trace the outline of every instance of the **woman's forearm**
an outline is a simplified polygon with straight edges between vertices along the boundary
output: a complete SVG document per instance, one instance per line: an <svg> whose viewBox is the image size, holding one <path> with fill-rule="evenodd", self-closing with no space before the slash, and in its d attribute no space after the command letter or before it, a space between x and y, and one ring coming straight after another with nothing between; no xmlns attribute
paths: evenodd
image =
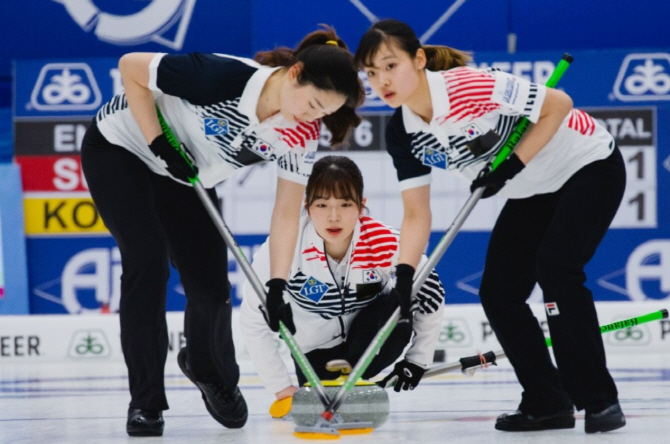
<svg viewBox="0 0 670 444"><path fill-rule="evenodd" d="M410 265L416 269L427 246L431 230L432 219L430 207L430 187L427 185L422 187L405 190L402 194L404 210L404 215L400 233L400 250L398 262Z"/></svg>
<svg viewBox="0 0 670 444"><path fill-rule="evenodd" d="M303 201L304 186L279 178L277 188L277 195L271 221L269 242L270 254L270 278L288 279L295 251L297 239L301 205Z"/></svg>

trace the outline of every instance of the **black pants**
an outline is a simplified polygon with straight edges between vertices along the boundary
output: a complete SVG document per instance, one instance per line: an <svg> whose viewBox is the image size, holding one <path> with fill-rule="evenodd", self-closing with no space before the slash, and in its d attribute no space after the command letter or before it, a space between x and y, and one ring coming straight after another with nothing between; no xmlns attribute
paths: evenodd
<svg viewBox="0 0 670 444"><path fill-rule="evenodd" d="M616 149L607 159L592 163L579 170L558 192L508 201L501 212L491 236L480 293L482 304L493 329L513 367L524 390L519 408L526 413L547 414L574 405L580 410L591 404L599 402L618 402L617 388L606 367L606 359L596 311L591 292L585 285L586 278L584 267L590 261L616 213L625 189L625 169L620 151ZM546 314L558 370L554 367L540 327L526 302L537 281L543 291L545 303L555 303L558 309Z"/></svg>
<svg viewBox="0 0 670 444"><path fill-rule="evenodd" d="M319 378L323 380L335 379L340 376L340 372L331 372L325 369L327 361L338 359L345 359L354 367L372 341L372 340L392 314L397 306L388 303L388 298L380 297L360 311L354 319L344 342L334 347L327 349L317 349L305 354L308 360ZM363 374L362 379L370 379L397 360L411 339L412 329L408 323L399 323L393 331ZM296 373L300 387L308 381L296 362Z"/></svg>
<svg viewBox="0 0 670 444"><path fill-rule="evenodd" d="M188 361L196 380L203 382L221 381L232 388L237 385L239 377L231 331L231 303L227 271L228 267L226 246L192 187L180 184L169 178L155 174L136 156L123 148L109 143L93 123L85 135L82 146L82 165L92 197L103 220L115 239L120 250L122 265L120 315L122 349L129 374L130 407L151 410L164 410L168 408L164 385L164 369L168 347L167 327L165 314L166 292L170 259L178 271L187 298L184 329L188 344ZM211 197L216 202L215 190L208 190Z"/></svg>

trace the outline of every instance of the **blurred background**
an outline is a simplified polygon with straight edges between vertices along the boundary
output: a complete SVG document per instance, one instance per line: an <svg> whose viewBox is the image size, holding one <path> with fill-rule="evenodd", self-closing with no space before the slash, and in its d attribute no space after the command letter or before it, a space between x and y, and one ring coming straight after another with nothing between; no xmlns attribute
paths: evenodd
<svg viewBox="0 0 670 444"><path fill-rule="evenodd" d="M93 206L78 162L80 141L96 108L123 89L116 66L119 57L126 52L217 52L252 58L254 52L280 46L292 47L321 23L333 26L354 52L364 30L376 19L394 17L410 23L425 44L443 44L473 52L476 67L494 66L543 84L565 51L573 55L574 62L558 86L573 97L575 106L587 110L612 132L623 152L629 173L626 194L613 226L587 271L596 300L666 303L670 294L670 83L670 2L658 0L621 1L545 0L332 0L328 1L218 0L42 0L38 1L5 1L1 3L0 59L0 314L54 314L113 313L119 302L120 254ZM392 225L399 225L403 213L395 173L384 148L383 133L391 111L370 93L361 112L365 119L342 154L351 156L364 172L370 214ZM249 168L218 187L225 219L249 258L267 236L276 176L272 164ZM490 229L504 200L495 198L480 202L438 267L447 291L447 304L477 304L477 291ZM446 174L433 174L434 231L429 249L438 241L468 197L468 184ZM171 274L167 310L182 311L185 301L176 271ZM231 255L229 268L235 299L243 277ZM328 134L323 135L320 151L329 153ZM541 293L536 289L532 300L541 301Z"/></svg>

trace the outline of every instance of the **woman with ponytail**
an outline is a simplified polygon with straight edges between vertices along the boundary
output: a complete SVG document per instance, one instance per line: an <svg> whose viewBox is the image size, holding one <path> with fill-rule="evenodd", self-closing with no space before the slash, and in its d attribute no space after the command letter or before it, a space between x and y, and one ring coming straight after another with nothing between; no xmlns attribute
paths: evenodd
<svg viewBox="0 0 670 444"><path fill-rule="evenodd" d="M575 428L574 407L585 410L585 431L589 433L610 431L625 426L616 386L608 370L595 306L590 289L586 288L584 266L590 261L616 213L626 187L624 162L612 136L587 113L573 108L571 98L567 94L494 69L477 69L465 66L471 57L452 48L422 45L411 28L399 20L383 20L374 24L363 36L356 53L356 61L366 71L372 90L396 111L386 128L386 143L397 172L404 207L396 285L402 297L409 299L409 283L400 288L403 279L410 282L431 232L430 181L431 170L448 170L470 181L472 191L483 186L483 199L499 193L509 199L499 215L492 233L479 292L483 308L524 390L518 411L497 417L497 430L518 431ZM542 288L557 367L552 363L541 328L526 301L537 282ZM522 115L533 123L512 154L490 173L480 174L498 153Z"/></svg>
<svg viewBox="0 0 670 444"><path fill-rule="evenodd" d="M167 326L164 312L169 261L178 269L186 297L184 333L189 344L179 352L178 361L183 372L200 390L208 412L226 428L241 428L247 420L247 406L238 387L239 374L231 331L231 305L226 246L188 180L197 176L218 206L214 187L239 169L261 162L276 162L278 175L274 209L270 223L271 278L287 279L296 244L301 203L319 141L321 122L331 131L333 145L345 142L347 131L360 122L354 111L364 94L352 56L333 28L325 27L306 36L296 49L281 48L256 54L255 60L220 54L200 54L129 53L118 62L125 91L103 106L88 129L82 144L82 162L89 189L104 222L119 245L122 267L120 308L121 343L129 375L130 400L126 429L131 436L161 436L164 426L162 411L168 409L164 386L164 369L168 348ZM187 162L169 142L158 120L161 115L192 162Z"/></svg>

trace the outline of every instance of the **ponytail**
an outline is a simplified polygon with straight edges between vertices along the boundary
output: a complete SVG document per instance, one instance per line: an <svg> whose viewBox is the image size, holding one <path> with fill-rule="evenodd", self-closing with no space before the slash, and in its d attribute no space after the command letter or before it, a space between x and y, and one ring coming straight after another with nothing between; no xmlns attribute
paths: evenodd
<svg viewBox="0 0 670 444"><path fill-rule="evenodd" d="M348 48L344 41L338 37L334 29L325 25L321 25L322 29L317 30L305 36L295 50L285 47L279 47L269 51L258 52L254 57L256 61L265 66L278 67L289 67L301 62L302 68L297 80L300 85L311 85L320 90L337 92L347 98L344 106L334 113L324 117L322 121L332 134L331 145L341 144L345 139L350 129L357 126L361 120L355 113L355 108L362 104L365 96L363 86L358 76L358 69Z"/></svg>
<svg viewBox="0 0 670 444"><path fill-rule="evenodd" d="M382 44L389 44L392 40L402 50L408 54L412 59L416 57L417 51L421 48L425 51L427 59L426 68L432 71L438 71L466 65L472 58L469 53L445 46L431 45L422 45L411 27L405 23L394 19L386 19L374 23L362 37L355 56L356 63L360 66L371 66L373 58Z"/></svg>
<svg viewBox="0 0 670 444"><path fill-rule="evenodd" d="M438 71L447 70L456 67L464 66L473 59L469 53L445 46L435 45L423 45L422 47L426 55L427 60L426 69L433 71Z"/></svg>

